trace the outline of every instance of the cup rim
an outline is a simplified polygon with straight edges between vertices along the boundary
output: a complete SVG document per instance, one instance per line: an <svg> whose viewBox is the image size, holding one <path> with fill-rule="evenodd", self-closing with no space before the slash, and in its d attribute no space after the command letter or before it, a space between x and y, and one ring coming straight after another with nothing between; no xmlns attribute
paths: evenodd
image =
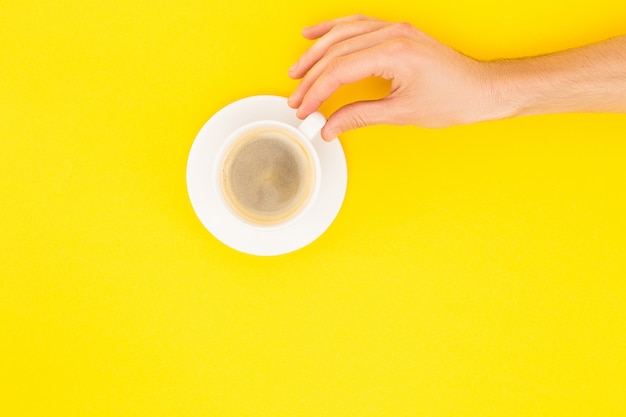
<svg viewBox="0 0 626 417"><path fill-rule="evenodd" d="M319 156L312 143L314 139L309 139L296 127L282 121L268 119L270 120L257 120L241 126L231 132L222 143L215 157L213 167L213 179L219 202L235 220L246 227L260 231L271 231L283 229L289 226L296 222L308 212L318 198L321 181L321 167ZM263 126L269 126L278 127L294 134L305 149L311 159L314 172L314 180L313 189L301 209L284 221L277 223L264 225L251 222L245 219L232 208L225 197L221 184L221 169L223 160L225 155L235 140L247 131Z"/></svg>

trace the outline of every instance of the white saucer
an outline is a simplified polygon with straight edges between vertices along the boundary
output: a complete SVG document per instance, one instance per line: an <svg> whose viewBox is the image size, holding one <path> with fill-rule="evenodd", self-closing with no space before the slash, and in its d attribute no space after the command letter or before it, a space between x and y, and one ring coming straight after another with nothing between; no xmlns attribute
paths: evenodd
<svg viewBox="0 0 626 417"><path fill-rule="evenodd" d="M276 96L252 96L232 103L223 108L207 121L198 134L191 148L187 165L187 187L192 206L203 225L219 240L230 247L242 252L255 255L268 256L284 254L302 248L315 240L330 226L341 208L347 187L347 167L344 153L339 141L324 142L319 135L312 142L319 156L321 167L321 183L318 197L311 209L296 222L278 230L270 231L257 230L247 227L236 220L232 216L220 202L212 180L216 153L229 134L242 125L259 120L277 120L296 126L302 121L296 117L295 110L287 106L287 98Z"/></svg>

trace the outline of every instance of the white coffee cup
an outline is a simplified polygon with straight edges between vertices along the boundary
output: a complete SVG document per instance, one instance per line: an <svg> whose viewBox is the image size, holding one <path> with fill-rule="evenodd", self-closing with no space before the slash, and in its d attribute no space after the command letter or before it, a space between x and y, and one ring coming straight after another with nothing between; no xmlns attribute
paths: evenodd
<svg viewBox="0 0 626 417"><path fill-rule="evenodd" d="M264 120L252 122L238 128L228 136L217 153L214 168L214 183L220 203L238 222L250 228L267 231L275 230L286 227L297 221L309 211L318 197L321 181L320 159L311 141L317 138L326 121L325 117L318 111L309 116L297 127L275 120Z"/></svg>

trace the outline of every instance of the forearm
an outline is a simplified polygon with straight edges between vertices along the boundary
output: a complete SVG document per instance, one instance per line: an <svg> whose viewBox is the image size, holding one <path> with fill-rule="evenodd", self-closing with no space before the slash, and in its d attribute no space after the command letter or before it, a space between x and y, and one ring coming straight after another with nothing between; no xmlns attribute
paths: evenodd
<svg viewBox="0 0 626 417"><path fill-rule="evenodd" d="M611 112L626 113L626 35L584 47L537 57L488 62L484 63L491 94L492 110L491 118L499 118L526 115L572 112Z"/></svg>

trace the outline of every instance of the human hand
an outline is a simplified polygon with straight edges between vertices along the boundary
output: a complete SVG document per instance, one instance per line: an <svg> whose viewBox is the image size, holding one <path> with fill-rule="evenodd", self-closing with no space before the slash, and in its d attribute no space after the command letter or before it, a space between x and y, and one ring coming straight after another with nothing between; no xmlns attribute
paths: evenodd
<svg viewBox="0 0 626 417"><path fill-rule="evenodd" d="M364 101L347 104L330 116L322 131L322 138L329 140L348 130L378 124L415 125L434 128L475 122L492 118L496 111L490 91L490 79L485 70L483 63L460 53L425 34L408 23L393 23L358 15L354 15L321 23L303 30L303 37L312 40L317 40L289 71L290 78L302 79L288 101L291 108L296 108L298 117L304 118L319 108L339 87L373 76L391 80L391 88L388 96L380 100Z"/></svg>

